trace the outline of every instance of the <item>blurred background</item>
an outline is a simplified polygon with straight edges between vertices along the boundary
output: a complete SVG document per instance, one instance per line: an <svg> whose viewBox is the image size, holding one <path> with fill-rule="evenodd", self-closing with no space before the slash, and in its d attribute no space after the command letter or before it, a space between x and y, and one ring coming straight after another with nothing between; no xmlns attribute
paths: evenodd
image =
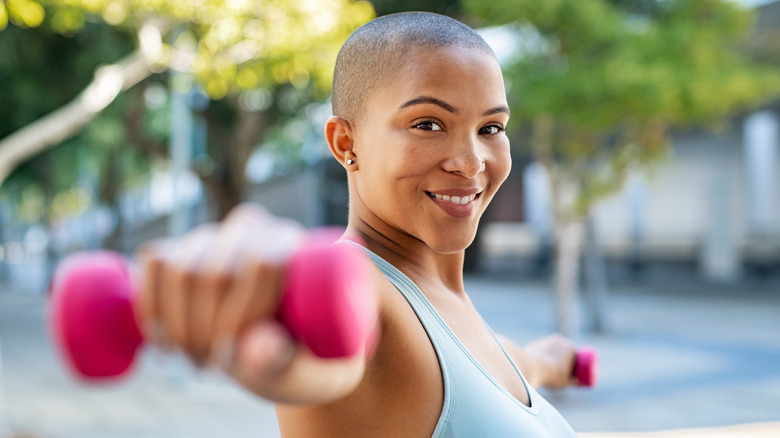
<svg viewBox="0 0 780 438"><path fill-rule="evenodd" d="M481 32L502 63L511 109L512 173L487 212L466 260L468 286L476 305L495 329L525 342L556 330L600 349L602 371L598 387L545 393L579 431L625 433L699 428L752 425L780 437L780 168L780 1L718 0L462 0L410 1L88 0L8 0L0 4L0 200L0 436L83 437L278 436L272 406L245 393L217 374L191 368L180 356L144 351L132 376L119 384L87 386L68 375L49 340L45 319L47 286L57 261L74 252L103 248L130 255L145 239L180 235L200 223L219 220L239 202L252 201L310 226L346 224L346 175L329 154L321 131L330 111L328 96L336 54L349 33L374 16L410 10L429 10L458 18ZM718 429L732 436L757 436L755 429Z"/></svg>

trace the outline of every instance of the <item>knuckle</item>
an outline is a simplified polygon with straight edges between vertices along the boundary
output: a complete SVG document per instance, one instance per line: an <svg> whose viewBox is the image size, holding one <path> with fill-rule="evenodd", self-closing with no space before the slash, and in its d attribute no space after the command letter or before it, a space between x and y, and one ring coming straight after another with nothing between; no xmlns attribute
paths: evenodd
<svg viewBox="0 0 780 438"><path fill-rule="evenodd" d="M196 282L199 274L197 270L194 266L176 266L172 268L172 276L178 280L181 284L186 285L190 285Z"/></svg>
<svg viewBox="0 0 780 438"><path fill-rule="evenodd" d="M213 292L220 292L228 287L233 281L233 275L230 271L221 270L211 275L211 281L214 286L212 289Z"/></svg>
<svg viewBox="0 0 780 438"><path fill-rule="evenodd" d="M235 223L243 223L247 221L252 221L261 220L268 217L270 214L264 207L258 204L246 202L238 205L229 212L222 225L231 225Z"/></svg>

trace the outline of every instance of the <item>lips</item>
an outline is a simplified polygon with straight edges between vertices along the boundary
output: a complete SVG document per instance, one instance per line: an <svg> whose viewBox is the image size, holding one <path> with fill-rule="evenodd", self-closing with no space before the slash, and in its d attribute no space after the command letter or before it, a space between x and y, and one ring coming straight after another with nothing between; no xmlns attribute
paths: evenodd
<svg viewBox="0 0 780 438"><path fill-rule="evenodd" d="M441 194L430 192L426 192L429 196L438 200L451 203L457 205L465 205L473 201L478 197L480 193L476 193L468 195L460 195L462 196L454 195Z"/></svg>
<svg viewBox="0 0 780 438"><path fill-rule="evenodd" d="M430 191L425 192L433 202L446 213L451 216L459 218L469 217L478 210L476 201L480 198L482 191L478 189L472 189L468 190L460 189L452 189L434 192Z"/></svg>

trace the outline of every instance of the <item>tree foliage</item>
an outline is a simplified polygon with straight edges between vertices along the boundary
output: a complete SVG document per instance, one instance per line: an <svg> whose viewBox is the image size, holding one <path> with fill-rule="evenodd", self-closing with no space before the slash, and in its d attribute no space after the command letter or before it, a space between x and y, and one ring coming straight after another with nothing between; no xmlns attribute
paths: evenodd
<svg viewBox="0 0 780 438"><path fill-rule="evenodd" d="M133 146L151 157L166 157L165 140L149 128L143 105L144 89L153 82L163 80L167 88L185 92L193 86L190 80L172 80L174 72L183 73L185 78L194 78L196 88L212 101L196 109L208 132L207 152L194 168L217 204L218 217L242 200L247 184L245 169L248 159L263 137L268 127L294 114L310 101L323 99L328 93L337 50L352 30L373 16L372 5L363 1L339 0L318 1L180 0L171 1L153 0L12 0L1 4L0 30L9 22L15 25L0 34L3 39L15 28L43 27L77 40L92 27L108 27L130 36L132 43L129 48L118 48L116 58L109 60L95 57L92 47L82 48L81 57L92 59L94 78L88 88L79 95L80 88L67 94L73 101L46 116L37 113L40 122L52 119L59 120L56 136L53 129L41 129L34 123L11 134L0 140L0 158L5 151L17 161L24 147L32 154L43 148L60 144L76 132L125 89L132 87L122 109L113 115L124 126L124 144ZM50 92L49 83L32 82L27 97ZM85 105L90 91L103 92L100 105ZM73 80L66 89L71 90L74 84L85 85L81 80ZM123 59L107 68L99 65ZM0 167L0 185L5 174Z"/></svg>
<svg viewBox="0 0 780 438"><path fill-rule="evenodd" d="M579 260L584 232L583 224L595 202L619 190L628 176L639 168L646 168L664 157L670 146L670 133L673 128L716 124L728 117L779 97L780 79L776 70L757 63L741 50L753 19L749 12L726 0L465 0L465 12L486 25L508 27L517 38L517 52L504 68L513 115L515 141L546 167L550 179L556 234L555 290L557 298L558 330L571 336L576 328L576 292L579 288Z"/></svg>
<svg viewBox="0 0 780 438"><path fill-rule="evenodd" d="M525 142L559 180L568 179L577 187L577 196L558 213L576 217L582 217L595 201L619 189L627 174L638 166L650 164L663 156L669 145L668 132L675 127L711 124L779 95L780 80L776 70L756 63L740 49L752 23L752 14L727 0L614 1L600 0L500 0L488 2L464 0L466 11L486 25L507 25L522 37L521 49L505 69L513 113L530 122L526 127L530 135Z"/></svg>
<svg viewBox="0 0 780 438"><path fill-rule="evenodd" d="M373 16L373 9L368 2L343 0L309 1L191 0L11 0L6 5L11 22L23 27L34 27L42 24L48 10L47 23L56 31L66 35L77 34L88 21L102 20L112 26L132 30L138 35L138 44L145 54L160 70L169 68L193 74L202 84L207 94L214 100L243 90L283 83L304 86L313 80L325 90L329 87L334 57L344 39L355 28Z"/></svg>
<svg viewBox="0 0 780 438"><path fill-rule="evenodd" d="M0 35L0 80L9 85L0 89L0 139L64 105L89 83L97 65L114 62L133 47L133 42L127 33L104 25L86 23L79 33L70 37L64 37L44 25L36 28L7 27ZM42 153L36 159L23 162L1 189L8 207L6 215L16 212L20 221L37 222L47 218L54 222L77 213L101 196L100 190L85 197L85 181L93 181L101 166L108 165L107 155L115 149L122 155L116 160L131 173L143 169L137 167L139 160L132 158L132 150L122 143L124 133L120 120L125 107L121 97L78 135L61 143L58 147ZM119 184L116 178L100 181L109 184ZM39 201L44 193L46 202Z"/></svg>

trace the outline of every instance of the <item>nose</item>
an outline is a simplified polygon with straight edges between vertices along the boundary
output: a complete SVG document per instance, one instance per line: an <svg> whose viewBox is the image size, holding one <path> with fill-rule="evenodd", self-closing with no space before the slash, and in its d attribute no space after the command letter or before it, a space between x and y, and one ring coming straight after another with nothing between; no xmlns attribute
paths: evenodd
<svg viewBox="0 0 780 438"><path fill-rule="evenodd" d="M484 147L474 135L467 138L461 139L453 144L448 155L441 165L446 172L460 174L465 177L472 178L485 170L485 155Z"/></svg>

